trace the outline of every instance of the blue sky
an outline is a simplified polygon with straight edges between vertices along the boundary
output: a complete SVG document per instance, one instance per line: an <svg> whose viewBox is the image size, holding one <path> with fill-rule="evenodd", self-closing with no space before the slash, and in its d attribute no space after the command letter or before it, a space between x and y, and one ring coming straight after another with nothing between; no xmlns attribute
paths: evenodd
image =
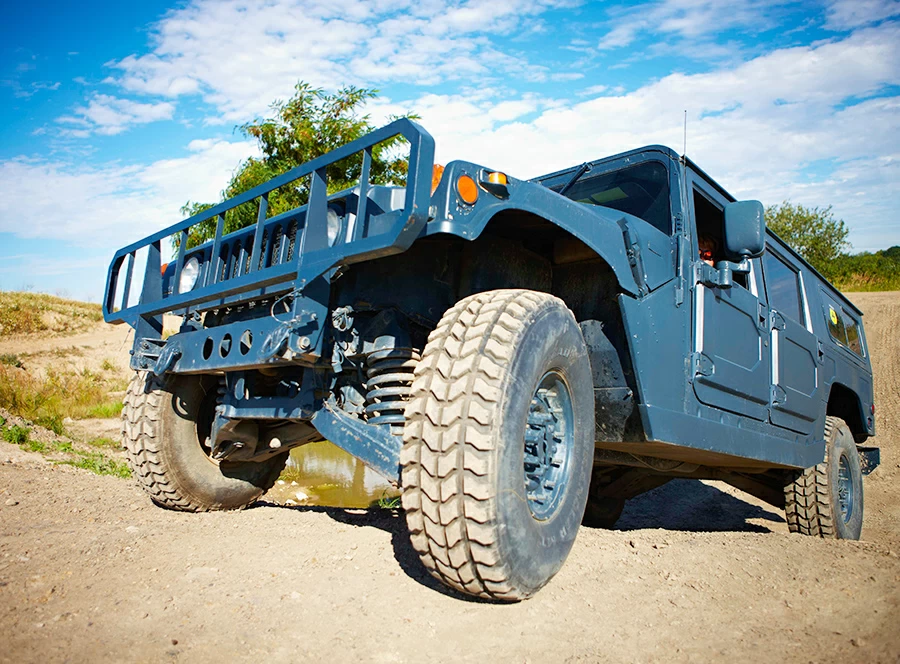
<svg viewBox="0 0 900 664"><path fill-rule="evenodd" d="M0 289L30 288L99 302L111 252L180 218L179 207L188 200L215 200L236 166L257 150L234 127L264 114L273 99L288 97L298 79L331 90L346 84L378 88L381 96L367 109L376 123L394 113L416 111L437 141L440 162L464 157L524 178L654 142L681 148L683 112L688 109L688 154L737 197L832 207L849 225L854 250L875 250L900 243L900 0L658 0L651 2L601 2L585 0L299 0L63 3L35 1L6 6L0 30Z"/></svg>

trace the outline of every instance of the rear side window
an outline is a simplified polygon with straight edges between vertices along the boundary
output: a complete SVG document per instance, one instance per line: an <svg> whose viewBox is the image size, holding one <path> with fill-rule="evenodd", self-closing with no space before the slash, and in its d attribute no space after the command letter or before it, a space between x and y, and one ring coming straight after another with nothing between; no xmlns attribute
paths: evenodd
<svg viewBox="0 0 900 664"><path fill-rule="evenodd" d="M801 288L798 273L791 268L776 254L768 248L763 257L766 286L770 308L774 309L800 323L804 324Z"/></svg>
<svg viewBox="0 0 900 664"><path fill-rule="evenodd" d="M858 321L848 312L842 308L829 303L824 306L826 320L831 337L837 342L862 357L864 354Z"/></svg>

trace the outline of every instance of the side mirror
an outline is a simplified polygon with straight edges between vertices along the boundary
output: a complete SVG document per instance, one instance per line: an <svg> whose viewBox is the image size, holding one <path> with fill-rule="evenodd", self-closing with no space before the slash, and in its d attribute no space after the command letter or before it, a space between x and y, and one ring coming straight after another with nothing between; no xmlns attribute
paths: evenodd
<svg viewBox="0 0 900 664"><path fill-rule="evenodd" d="M730 261L739 262L746 258L754 258L763 254L765 246L765 221L763 205L758 201L734 201L726 205L724 212L725 225L723 242L726 256Z"/></svg>

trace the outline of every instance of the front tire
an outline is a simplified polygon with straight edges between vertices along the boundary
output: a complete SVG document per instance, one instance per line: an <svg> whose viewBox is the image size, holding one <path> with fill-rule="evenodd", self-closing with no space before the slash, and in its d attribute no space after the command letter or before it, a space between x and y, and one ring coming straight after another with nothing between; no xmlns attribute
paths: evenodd
<svg viewBox="0 0 900 664"><path fill-rule="evenodd" d="M446 313L432 334L416 369L411 398L405 412L404 444L401 452L403 503L413 546L431 575L453 588L478 597L511 601L529 598L559 571L573 544L585 508L593 459L594 413L592 377L584 339L574 317L561 300L548 294L522 290L497 290L466 297Z"/></svg>
<svg viewBox="0 0 900 664"><path fill-rule="evenodd" d="M210 408L215 408L216 378L209 376L186 376L168 375L160 379L150 373L137 372L131 381L124 400L122 434L128 462L140 485L157 505L173 510L193 512L240 509L254 502L274 484L286 463L287 453L259 462L217 462L210 458L201 442L206 438L211 420Z"/></svg>
<svg viewBox="0 0 900 664"><path fill-rule="evenodd" d="M831 539L845 539L856 540L860 538L863 522L863 479L859 455L851 431L843 419L827 416L825 424L825 461L798 474L785 489L785 506L788 525L791 532Z"/></svg>

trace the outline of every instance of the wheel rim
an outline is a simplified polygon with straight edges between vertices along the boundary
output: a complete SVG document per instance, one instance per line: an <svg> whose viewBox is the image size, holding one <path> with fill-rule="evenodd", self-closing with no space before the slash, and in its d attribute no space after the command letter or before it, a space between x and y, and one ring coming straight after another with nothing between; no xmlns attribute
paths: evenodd
<svg viewBox="0 0 900 664"><path fill-rule="evenodd" d="M854 503L854 480L848 460L846 456L841 455L839 464L838 475L838 500L842 519L844 523L848 523L853 513Z"/></svg>
<svg viewBox="0 0 900 664"><path fill-rule="evenodd" d="M555 371L548 371L541 379L531 399L525 431L524 460L524 480L528 506L534 518L540 520L547 520L555 514L562 500L570 474L570 458L574 438L573 425L574 419L571 394L563 376Z"/></svg>

